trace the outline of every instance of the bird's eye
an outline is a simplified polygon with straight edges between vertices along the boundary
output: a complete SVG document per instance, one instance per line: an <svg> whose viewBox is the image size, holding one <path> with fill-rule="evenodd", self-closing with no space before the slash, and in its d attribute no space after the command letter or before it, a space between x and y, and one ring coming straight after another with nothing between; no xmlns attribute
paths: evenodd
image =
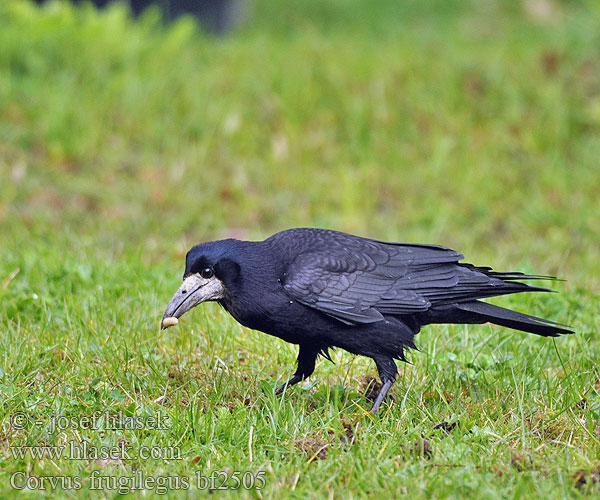
<svg viewBox="0 0 600 500"><path fill-rule="evenodd" d="M201 274L202 278L207 279L209 279L213 277L214 273L212 268L208 267L202 270L200 274Z"/></svg>

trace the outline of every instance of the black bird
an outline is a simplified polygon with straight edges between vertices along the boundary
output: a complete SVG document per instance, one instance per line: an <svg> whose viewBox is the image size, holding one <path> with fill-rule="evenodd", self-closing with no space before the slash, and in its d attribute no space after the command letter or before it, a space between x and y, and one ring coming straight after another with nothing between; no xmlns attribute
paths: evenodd
<svg viewBox="0 0 600 500"><path fill-rule="evenodd" d="M330 230L299 228L280 232L259 243L229 239L205 243L193 247L187 254L183 283L168 305L161 324L164 329L177 321L168 318L177 318L205 300L217 301L241 324L299 345L298 366L294 375L277 389L278 393L312 375L319 354L329 359L328 348L339 347L352 353L370 357L374 360L383 385L370 411L376 412L395 380L397 373L396 359L405 361L405 348L415 348L414 337L423 325L435 323L456 323L479 324L488 322L539 335L553 337L574 332L564 325L483 302L478 299L514 293L552 290L520 283L525 279L556 279L551 277L511 272L496 272L489 268L459 262L464 256L445 247L425 244L391 243L364 238Z"/></svg>

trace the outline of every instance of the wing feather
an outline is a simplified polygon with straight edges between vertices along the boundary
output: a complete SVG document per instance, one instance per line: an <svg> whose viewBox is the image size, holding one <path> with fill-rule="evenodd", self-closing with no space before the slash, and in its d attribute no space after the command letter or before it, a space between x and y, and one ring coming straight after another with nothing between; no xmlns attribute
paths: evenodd
<svg viewBox="0 0 600 500"><path fill-rule="evenodd" d="M383 314L403 314L427 311L431 306L431 302L423 292L452 288L459 281L453 264L464 257L460 254L440 246L387 244L372 240L344 238L343 245L331 245L328 249L302 253L291 263L284 280L284 287L288 294L301 303L319 310L346 323L369 323L383 320Z"/></svg>
<svg viewBox="0 0 600 500"><path fill-rule="evenodd" d="M289 297L347 324L370 323L383 320L385 315L415 314L451 304L527 290L548 291L539 287L533 287L514 281L521 279L543 279L548 277L527 275L516 272L500 273L486 267L477 267L467 263L459 263L465 256L442 246L385 242L362 238L334 231L315 229L294 229L273 236L285 249L292 260L281 281Z"/></svg>

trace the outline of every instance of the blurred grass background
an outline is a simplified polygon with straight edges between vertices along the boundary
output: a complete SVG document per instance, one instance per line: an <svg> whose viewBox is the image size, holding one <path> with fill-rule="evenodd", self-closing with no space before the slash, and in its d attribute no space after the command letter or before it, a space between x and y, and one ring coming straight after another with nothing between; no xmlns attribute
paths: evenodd
<svg viewBox="0 0 600 500"><path fill-rule="evenodd" d="M462 327L429 328L417 338L427 355L415 353L405 375L457 394L471 386L455 358L437 360L450 382L434 376L433 352L458 349L466 367L484 348L523 357L512 369L539 364L541 370L563 367L554 384L562 414L585 396L590 400L584 424L578 457L563 455L558 442L550 455L566 475L537 493L575 496L573 473L599 459L598 416L598 307L600 243L600 6L596 1L515 0L399 2L346 0L290 2L254 0L246 24L230 37L216 38L201 33L191 18L164 25L154 10L133 21L122 4L99 11L53 1L40 8L22 0L0 3L0 297L3 415L23 406L45 414L78 405L98 376L107 378L114 389L131 375L143 386L132 411L151 408L171 381L188 377L186 384L210 385L215 359L225 359L237 378L219 394L211 391L168 408L219 403L222 396L234 402L259 397L258 406L277 403L260 400L259 381L287 376L295 356L294 347L240 328L214 306L186 320L201 330L156 335L158 321L181 276L184 254L194 243L229 236L261 239L281 229L298 226L326 227L382 239L442 244L463 252L470 262L495 268L556 275L569 280L556 286L561 296L503 298L497 302L573 324L579 335L553 343L496 329L469 328L471 341L460 335ZM357 496L386 491L376 477L325 482L326 470L299 484L300 494L342 495L355 484ZM336 366L321 363L314 377L318 391L325 392L329 381L353 380L371 364L338 353ZM395 459L379 454L388 434L369 428L368 447L345 458L358 468ZM281 414L307 430L323 424L301 414L315 394L307 394ZM516 466L491 490L498 496L518 493L515 484L531 484L514 473ZM426 477L429 465L408 463L402 477ZM100 408L123 403L108 390L94 402ZM225 444L213 466L236 465ZM545 441L533 433L517 447L535 450ZM184 442L204 460L212 452L185 436ZM488 387L492 401L500 378L512 370L505 365ZM292 484L296 468L283 460L281 474ZM447 491L450 496L467 481L457 472ZM400 408L391 412L390 423L406 416ZM284 450L304 463L296 445ZM344 409L356 418L362 414L349 402ZM510 457L510 438L497 446ZM431 484L415 491L426 496L436 489ZM318 399L316 413L332 403ZM7 469L22 466L4 456ZM234 424L246 430L250 424L242 418ZM539 373L526 380L538 388ZM493 430L500 436L513 431L502 427ZM265 449L270 447L267 427L263 436ZM483 414L492 402L481 399ZM238 449L240 465L249 458ZM421 399L421 386L409 397ZM198 358L197 349L213 354ZM509 407L520 402L508 396ZM484 488L475 480L473 492Z"/></svg>

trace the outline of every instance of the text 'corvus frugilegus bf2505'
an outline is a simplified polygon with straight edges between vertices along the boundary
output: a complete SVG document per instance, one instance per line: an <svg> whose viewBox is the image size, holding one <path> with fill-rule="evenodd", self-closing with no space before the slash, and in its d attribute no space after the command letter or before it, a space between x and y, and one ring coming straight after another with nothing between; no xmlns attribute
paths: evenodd
<svg viewBox="0 0 600 500"><path fill-rule="evenodd" d="M177 318L204 301L217 301L241 324L299 345L298 366L294 376L278 388L278 393L313 374L316 359L319 354L329 357L328 348L339 347L352 353L370 357L375 361L383 386L370 411L376 412L395 380L397 373L396 359L405 360L404 349L415 347L414 337L423 325L439 323L479 324L488 322L526 332L553 337L574 332L564 325L483 302L477 299L515 293L551 290L521 283L525 279L556 279L548 276L528 275L517 272L497 272L489 268L459 262L464 256L450 249L436 245L382 242L330 230L299 228L280 232L259 243L229 239L205 243L193 247L187 254L183 283L168 305L162 321L162 328L177 324Z"/></svg>

